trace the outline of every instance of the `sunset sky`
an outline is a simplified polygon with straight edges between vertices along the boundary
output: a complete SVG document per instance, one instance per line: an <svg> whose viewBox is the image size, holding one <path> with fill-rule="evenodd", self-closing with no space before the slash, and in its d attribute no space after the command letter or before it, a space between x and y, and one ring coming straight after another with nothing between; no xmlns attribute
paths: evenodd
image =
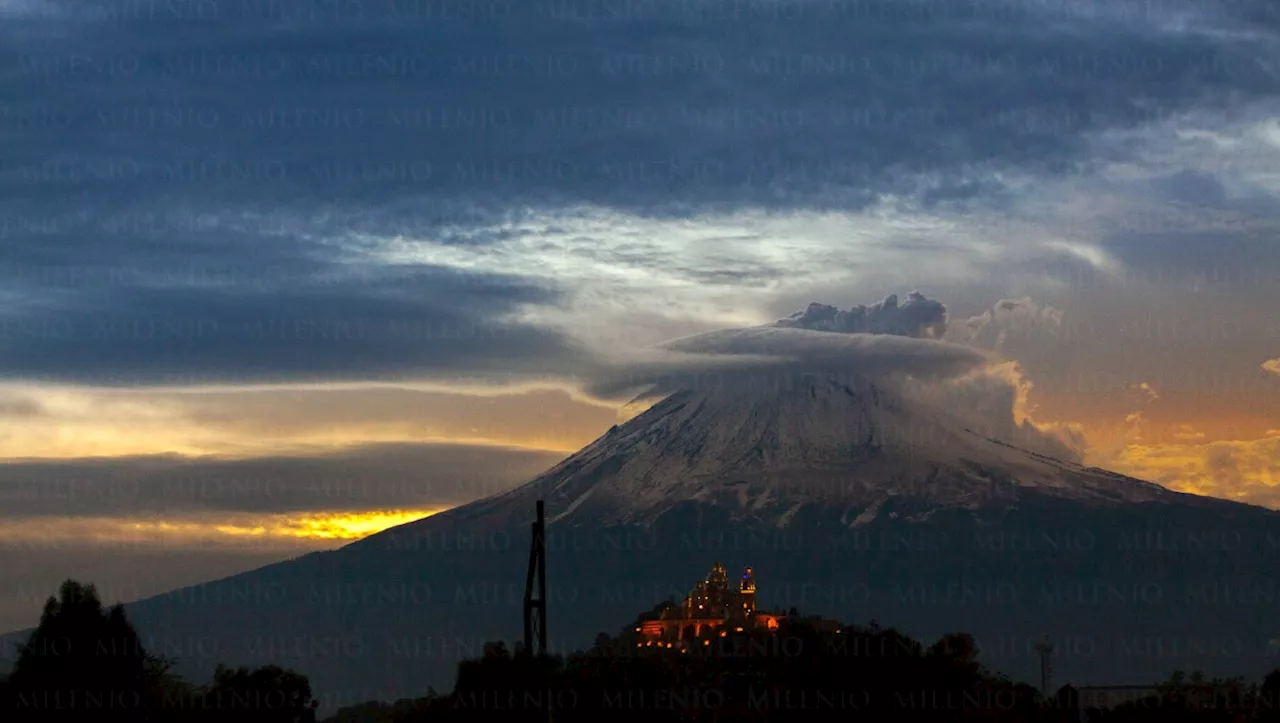
<svg viewBox="0 0 1280 723"><path fill-rule="evenodd" d="M0 458L0 579L0 631L35 622L42 601L65 576L94 577L108 599L132 599L330 546L524 482L637 411L584 391L601 368L662 341L708 330L771 323L816 301L844 308L918 290L948 307L946 341L990 352L1016 418L1073 441L1084 461L1183 490L1280 508L1280 7L1271 0L853 0L292 1L0 0Z"/></svg>

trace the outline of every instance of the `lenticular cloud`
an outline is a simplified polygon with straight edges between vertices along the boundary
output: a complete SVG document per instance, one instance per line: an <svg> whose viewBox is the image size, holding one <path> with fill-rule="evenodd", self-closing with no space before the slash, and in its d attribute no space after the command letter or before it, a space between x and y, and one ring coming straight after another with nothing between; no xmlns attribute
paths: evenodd
<svg viewBox="0 0 1280 723"><path fill-rule="evenodd" d="M913 291L901 306L895 294L872 306L857 305L847 311L817 303L772 324L703 333L667 341L610 368L589 386L588 392L600 398L611 399L644 390L645 397L679 390L737 383L749 385L780 375L827 372L878 378L901 375L927 379L950 378L970 372L990 361L984 353L970 347L936 340L946 331L946 306Z"/></svg>

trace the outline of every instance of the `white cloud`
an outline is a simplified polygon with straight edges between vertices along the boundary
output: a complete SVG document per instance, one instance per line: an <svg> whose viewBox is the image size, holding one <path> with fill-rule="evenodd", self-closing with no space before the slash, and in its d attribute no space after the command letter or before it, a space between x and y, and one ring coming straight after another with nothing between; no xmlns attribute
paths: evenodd
<svg viewBox="0 0 1280 723"><path fill-rule="evenodd" d="M1007 441L1032 451L1068 461L1080 461L1087 445L1082 426L1072 422L1039 422L1032 418L1037 408L1030 401L1033 385L1016 361L1004 361L976 368L965 374L948 379L921 384L912 384L907 387L915 396L964 419L976 429L989 436Z"/></svg>
<svg viewBox="0 0 1280 723"><path fill-rule="evenodd" d="M964 373L988 361L978 350L945 342L883 334L848 334L791 328L755 327L709 332L672 340L637 356L619 360L588 387L591 393L604 397L625 396L650 386L658 394L710 384L719 385L749 380L759 375L808 371L831 371L875 377L903 374L928 378L946 377Z"/></svg>
<svg viewBox="0 0 1280 723"><path fill-rule="evenodd" d="M1017 299L1001 299L990 309L961 323L950 325L949 336L955 339L1002 351L1009 337L1028 337L1035 334L1056 335L1062 324L1063 312L1050 306L1041 307L1027 296Z"/></svg>
<svg viewBox="0 0 1280 723"><path fill-rule="evenodd" d="M1146 396L1147 401L1156 401L1160 399L1160 396L1151 384L1147 382L1142 382L1134 386L1136 390L1143 392Z"/></svg>

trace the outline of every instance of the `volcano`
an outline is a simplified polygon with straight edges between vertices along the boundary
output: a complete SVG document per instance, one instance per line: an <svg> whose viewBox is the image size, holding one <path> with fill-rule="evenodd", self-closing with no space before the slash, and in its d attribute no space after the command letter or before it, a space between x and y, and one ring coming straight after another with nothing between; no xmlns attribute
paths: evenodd
<svg viewBox="0 0 1280 723"><path fill-rule="evenodd" d="M1049 458L979 434L947 411L911 400L890 386L854 376L806 374L749 377L715 387L674 393L625 425L615 429L523 487L468 509L469 519L479 524L486 516L514 508L523 517L539 495L558 511L551 523L653 526L670 511L700 505L727 515L733 524L789 530L796 516L839 511L842 528L868 524L889 500L926 507L925 513L956 508L987 512L1013 509L1024 492L1092 504L1178 501L1194 505L1199 498L1176 494L1161 486Z"/></svg>
<svg viewBox="0 0 1280 723"><path fill-rule="evenodd" d="M1038 641L1052 639L1056 683L1146 683L1181 668L1255 677L1274 666L1274 566L1280 533L1278 513L1263 508L1171 491L1161 486L1033 452L974 430L959 413L919 401L894 384L856 376L820 373L732 378L673 393L521 487L327 551L133 603L125 608L155 652L177 659L180 670L203 678L216 662L255 665L277 662L309 675L325 710L371 699L388 700L450 687L458 659L478 655L485 640L519 639L524 575L535 500L546 500L550 644L559 653L588 645L598 632L614 633L668 597L679 600L714 562L755 568L759 606L895 627L928 642L947 632L968 631L977 637L986 666L1022 679L1039 680Z"/></svg>

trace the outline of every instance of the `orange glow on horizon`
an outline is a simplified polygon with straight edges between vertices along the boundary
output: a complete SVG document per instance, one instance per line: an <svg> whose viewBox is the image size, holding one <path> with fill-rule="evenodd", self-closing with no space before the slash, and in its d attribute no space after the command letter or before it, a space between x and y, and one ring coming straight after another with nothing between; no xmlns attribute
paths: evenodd
<svg viewBox="0 0 1280 723"><path fill-rule="evenodd" d="M266 456L315 456L379 444L444 444L570 454L602 433L615 415L560 388L525 386L465 387L446 392L443 386L318 384L292 391L290 385L228 386L194 390L159 387L118 389L67 385L0 383L0 396L9 396L41 410L0 438L0 460L16 461L170 455L192 459L245 459ZM520 421L534 418L530 410L555 410L555 424ZM415 393L433 403L413 406L402 399Z"/></svg>
<svg viewBox="0 0 1280 723"><path fill-rule="evenodd" d="M326 511L261 515L248 514L136 520L124 518L55 518L35 517L9 521L0 531L0 544L35 547L78 544L140 548L199 547L213 548L258 547L306 548L332 547L333 543L354 541L400 525L426 518L444 511L449 508L415 510Z"/></svg>
<svg viewBox="0 0 1280 723"><path fill-rule="evenodd" d="M213 528L218 532L228 535L237 535L289 537L324 540L352 540L362 538L396 526L428 517L444 510L380 510L365 512L341 512L319 513L296 516L282 515L274 516L264 524L251 527L231 525L218 525Z"/></svg>

